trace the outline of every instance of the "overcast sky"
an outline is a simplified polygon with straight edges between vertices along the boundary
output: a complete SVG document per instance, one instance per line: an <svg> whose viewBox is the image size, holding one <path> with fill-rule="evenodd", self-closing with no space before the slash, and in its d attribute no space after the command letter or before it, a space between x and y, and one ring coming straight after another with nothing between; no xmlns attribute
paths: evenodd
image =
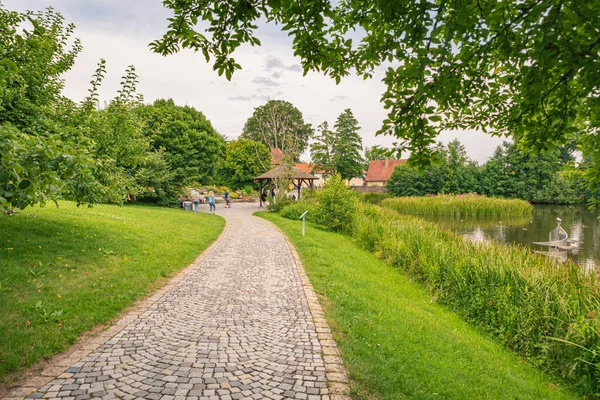
<svg viewBox="0 0 600 400"><path fill-rule="evenodd" d="M139 75L138 91L144 96L146 102L151 102L158 98L173 98L177 104L193 106L204 113L218 131L233 140L239 136L247 119L251 116L255 108L265 103L267 98L287 100L293 104L303 113L305 120L316 128L324 120L333 125L338 115L346 108L351 108L359 122L364 146L389 146L395 140L390 137L374 136L386 114L379 100L385 88L380 74L367 81L353 76L346 78L338 85L331 79L313 72L303 77L298 59L293 56L290 39L274 25L261 26L258 34L263 46L243 48L233 55L243 69L235 73L231 81L217 75L205 61L202 55L189 51L166 57L154 54L147 48L150 42L160 37L165 30L170 11L163 8L161 0L0 0L8 9L22 11L43 9L51 5L65 17L66 22L76 24L75 36L81 39L84 48L79 56L73 69L64 76L66 83L65 94L76 102L86 96L90 80L101 57L107 60L107 75L100 92L102 101L108 101L114 96L119 86L120 79L128 65L134 65ZM445 144L457 136L466 146L470 156L481 163L487 160L502 140L479 132L461 132L445 132L438 138Z"/></svg>

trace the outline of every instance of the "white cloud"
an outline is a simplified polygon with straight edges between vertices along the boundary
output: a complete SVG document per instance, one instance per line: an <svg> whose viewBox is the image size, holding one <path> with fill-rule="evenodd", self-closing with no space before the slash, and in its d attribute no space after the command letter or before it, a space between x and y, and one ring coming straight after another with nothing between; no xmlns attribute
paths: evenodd
<svg viewBox="0 0 600 400"><path fill-rule="evenodd" d="M334 102L338 101L342 101L348 99L348 96L344 95L338 95L331 98L330 101Z"/></svg>
<svg viewBox="0 0 600 400"><path fill-rule="evenodd" d="M279 86L280 86L280 83L268 77L257 77L252 80L252 83L254 83L260 86L274 87Z"/></svg>
<svg viewBox="0 0 600 400"><path fill-rule="evenodd" d="M384 70L378 68L374 79L365 81L357 77L347 77L337 86L333 80L311 71L304 77L298 58L294 57L290 38L275 27L270 25L259 31L258 35L262 42L262 47L241 47L234 56L244 69L235 73L231 81L219 76L200 54L188 50L165 58L149 51L148 44L161 36L165 29L170 12L163 8L160 1L136 0L27 0L1 0L8 9L41 9L50 5L65 16L66 21L76 23L75 36L81 38L84 48L73 69L64 76L66 81L65 94L76 101L86 97L90 79L100 58L106 58L108 72L100 93L102 101L110 100L118 89L121 76L128 65L135 64L140 83L138 88L148 102L161 98L173 98L177 104L193 106L204 113L216 129L232 139L237 137L254 110L269 98L288 100L301 110L306 120L315 127L327 119L331 126L344 109L351 108L359 122L364 145L370 147L374 145L390 146L395 138L375 136L386 114L379 100L386 86L381 82ZM464 143L472 157L479 161L487 159L501 140L476 132L449 132L441 135L440 140L446 143L456 136Z"/></svg>

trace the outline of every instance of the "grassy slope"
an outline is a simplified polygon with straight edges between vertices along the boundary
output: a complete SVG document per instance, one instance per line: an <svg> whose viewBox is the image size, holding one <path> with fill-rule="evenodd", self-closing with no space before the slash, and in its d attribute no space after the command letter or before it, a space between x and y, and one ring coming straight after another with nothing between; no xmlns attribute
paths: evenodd
<svg viewBox="0 0 600 400"><path fill-rule="evenodd" d="M8 373L21 371L42 357L47 357L68 347L81 333L109 320L125 307L167 281L168 276L186 266L215 240L223 229L224 222L220 217L204 214L185 213L180 210L139 205L122 207L102 205L77 208L73 203L63 202L60 208L49 206L43 209L35 208L10 217L0 216L0 381L6 381Z"/></svg>
<svg viewBox="0 0 600 400"><path fill-rule="evenodd" d="M275 214L261 213L261 216L277 224L293 242L303 261L307 272L317 293L324 296L325 311L352 379L359 384L359 392L372 394L381 399L415 398L422 399L518 399L575 398L566 390L557 388L548 377L469 325L455 314L444 307L432 302L426 290L368 252L358 248L348 237L315 229L310 224L305 238L300 235L300 222L287 220Z"/></svg>

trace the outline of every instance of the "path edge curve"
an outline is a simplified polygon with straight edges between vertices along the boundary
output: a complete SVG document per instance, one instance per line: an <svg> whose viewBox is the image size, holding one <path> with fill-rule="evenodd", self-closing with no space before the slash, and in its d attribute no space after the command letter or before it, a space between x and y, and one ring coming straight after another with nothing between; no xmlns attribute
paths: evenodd
<svg viewBox="0 0 600 400"><path fill-rule="evenodd" d="M347 395L350 389L348 376L342 360L336 343L333 338L330 328L321 305L309 279L302 262L294 246L287 236L277 225L266 219L260 217L253 213L254 217L259 218L271 225L280 233L286 242L291 254L298 274L300 278L305 296L307 300L316 330L318 339L322 348L322 352L330 396L331 400L350 400L351 398Z"/></svg>
<svg viewBox="0 0 600 400"><path fill-rule="evenodd" d="M55 379L66 379L71 378L73 374L64 371L88 355L111 339L129 324L145 312L161 298L199 266L200 262L210 254L226 235L229 229L229 224L226 218L220 216L225 222L223 229L215 241L198 255L192 263L182 269L165 284L144 298L138 299L131 305L122 310L119 316L105 324L101 324L82 334L75 343L66 350L53 356L49 361L43 361L45 367L22 379L15 386L8 390L4 398L0 393L0 399L9 400L23 400L49 382ZM103 329L96 337L88 334L99 327ZM36 363L29 370L36 369Z"/></svg>

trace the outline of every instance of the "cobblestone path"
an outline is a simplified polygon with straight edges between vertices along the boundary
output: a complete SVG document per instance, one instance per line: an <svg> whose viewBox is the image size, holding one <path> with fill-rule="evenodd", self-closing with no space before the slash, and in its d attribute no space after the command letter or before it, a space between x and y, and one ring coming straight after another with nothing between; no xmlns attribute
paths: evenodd
<svg viewBox="0 0 600 400"><path fill-rule="evenodd" d="M227 219L226 230L220 239L188 274L146 309L122 327L118 333L84 357L64 368L61 374L27 397L36 398L86 399L90 398L201 399L219 400L238 399L329 399L338 397L329 395L322 347L292 252L279 231L265 221L250 214L258 209L256 205L235 204L233 208L217 210Z"/></svg>

